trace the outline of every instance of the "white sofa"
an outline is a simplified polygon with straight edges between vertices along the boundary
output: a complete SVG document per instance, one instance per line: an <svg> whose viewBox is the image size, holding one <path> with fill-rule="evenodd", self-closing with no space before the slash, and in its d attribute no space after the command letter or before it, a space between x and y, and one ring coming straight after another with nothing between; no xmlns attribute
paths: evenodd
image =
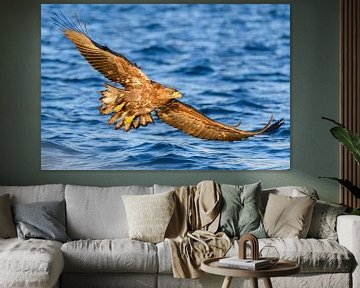
<svg viewBox="0 0 360 288"><path fill-rule="evenodd" d="M130 194L137 195L158 193L167 191L173 187L155 185L151 187L135 186L99 187L52 184L33 186L0 186L0 195L10 194L12 203L26 203L44 201L59 201L65 199L66 207L67 232L72 241L63 244L55 241L33 239L27 240L13 239L0 239L0 288L21 287L73 287L79 288L104 287L108 288L115 287L170 287L221 287L222 277L207 274L198 279L176 279L172 278L171 251L166 241L154 244L128 239L128 228L125 211L121 196ZM273 278L273 287L324 287L331 288L360 287L360 271L357 264L360 260L360 216L342 215L337 220L338 241L323 239L260 239L260 246L270 244L276 247L281 257L297 261L301 266L301 273L294 276ZM248 280L234 278L233 287L240 284L251 285ZM227 255L237 255L237 242L229 251ZM292 194L291 189L280 189L281 194ZM261 287L263 281L259 281Z"/></svg>

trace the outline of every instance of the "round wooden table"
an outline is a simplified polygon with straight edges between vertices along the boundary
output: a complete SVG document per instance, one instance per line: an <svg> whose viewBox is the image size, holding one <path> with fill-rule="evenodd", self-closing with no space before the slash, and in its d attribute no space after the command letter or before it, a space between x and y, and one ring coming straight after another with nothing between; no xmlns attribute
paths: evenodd
<svg viewBox="0 0 360 288"><path fill-rule="evenodd" d="M268 268L259 270L249 270L233 268L224 267L220 266L218 260L222 258L212 258L203 261L201 265L201 270L211 274L221 275L225 277L222 288L229 288L233 277L252 278L253 288L258 288L258 278L263 278L264 282L266 288L272 288L270 277L274 277L287 276L299 273L300 271L300 266L294 262L286 260L280 260L275 264Z"/></svg>

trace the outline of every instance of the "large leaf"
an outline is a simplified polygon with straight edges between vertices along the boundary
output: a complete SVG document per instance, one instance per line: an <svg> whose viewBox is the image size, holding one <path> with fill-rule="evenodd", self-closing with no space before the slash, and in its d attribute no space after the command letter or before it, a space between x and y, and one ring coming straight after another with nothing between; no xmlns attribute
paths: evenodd
<svg viewBox="0 0 360 288"><path fill-rule="evenodd" d="M354 132L353 132L349 130L341 124L331 119L329 119L324 117L322 118L328 120L338 125L335 127L331 128L331 132L333 136L343 144L353 155L358 164L360 165L360 136Z"/></svg>
<svg viewBox="0 0 360 288"><path fill-rule="evenodd" d="M317 177L320 178L325 178L330 179L336 181L342 185L352 193L356 198L360 198L360 188L354 185L351 181L343 179L341 179L334 177Z"/></svg>

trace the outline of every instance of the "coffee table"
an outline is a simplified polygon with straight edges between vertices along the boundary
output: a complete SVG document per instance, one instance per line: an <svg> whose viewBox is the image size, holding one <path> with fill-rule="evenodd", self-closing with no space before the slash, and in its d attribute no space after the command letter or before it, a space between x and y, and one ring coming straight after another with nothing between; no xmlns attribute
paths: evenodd
<svg viewBox="0 0 360 288"><path fill-rule="evenodd" d="M280 260L269 268L265 269L257 270L248 270L233 268L224 267L220 266L218 260L222 258L212 258L204 260L201 265L201 270L202 270L208 273L213 274L225 276L222 288L229 288L233 277L250 278L252 279L253 287L258 288L258 278L263 278L264 282L266 288L272 288L270 277L274 277L287 276L299 273L300 271L300 266L294 262L286 260Z"/></svg>

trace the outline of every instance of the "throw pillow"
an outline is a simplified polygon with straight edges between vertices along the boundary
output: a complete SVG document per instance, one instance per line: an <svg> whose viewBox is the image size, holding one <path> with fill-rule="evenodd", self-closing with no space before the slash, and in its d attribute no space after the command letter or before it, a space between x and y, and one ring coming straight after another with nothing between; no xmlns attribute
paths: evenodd
<svg viewBox="0 0 360 288"><path fill-rule="evenodd" d="M10 197L8 193L4 195L0 196L0 238L11 238L16 237L16 231L12 216L11 211Z"/></svg>
<svg viewBox="0 0 360 288"><path fill-rule="evenodd" d="M336 220L338 216L346 211L346 206L332 203L329 203L324 201L318 200L315 204L310 227L308 234L308 237L318 239L328 239L337 240L336 224Z"/></svg>
<svg viewBox="0 0 360 288"><path fill-rule="evenodd" d="M129 231L129 238L154 243L161 242L164 238L167 227L174 211L175 203L173 196L174 191L151 195L126 195L122 196L128 221Z"/></svg>
<svg viewBox="0 0 360 288"><path fill-rule="evenodd" d="M65 201L50 201L48 202L37 202L26 204L15 204L13 207L13 213L18 235L19 238L26 239L35 238L58 241L64 243L70 240L65 231Z"/></svg>
<svg viewBox="0 0 360 288"><path fill-rule="evenodd" d="M221 185L222 197L222 208L220 214L220 218L219 231L225 232L230 237L239 237L244 234L250 233L259 238L265 238L266 234L262 224L260 213L260 206L261 182L240 186L224 184Z"/></svg>
<svg viewBox="0 0 360 288"><path fill-rule="evenodd" d="M270 194L266 208L264 218L264 227L269 237L280 238L291 238L295 237L304 238L306 237L309 229L313 210L316 200L308 196L304 197L293 197Z"/></svg>

